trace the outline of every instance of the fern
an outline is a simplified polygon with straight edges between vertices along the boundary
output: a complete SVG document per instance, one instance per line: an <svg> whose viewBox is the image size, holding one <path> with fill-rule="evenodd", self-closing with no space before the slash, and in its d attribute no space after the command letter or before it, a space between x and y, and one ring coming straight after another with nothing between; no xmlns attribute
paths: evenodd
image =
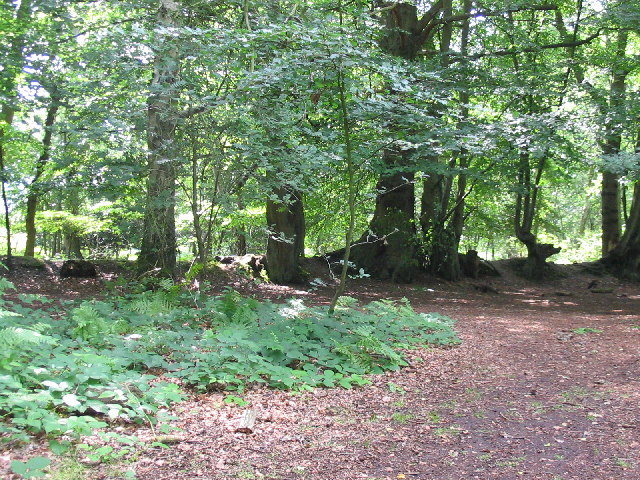
<svg viewBox="0 0 640 480"><path fill-rule="evenodd" d="M398 354L392 347L380 339L374 336L369 332L364 333L357 330L354 332L361 336L360 337L356 344L358 348L372 358L377 357L385 357L393 363L396 364L403 364L404 362L402 355Z"/></svg>
<svg viewBox="0 0 640 480"><path fill-rule="evenodd" d="M202 263L194 263L190 268L185 275L184 286L190 286L196 279L200 272L204 269L205 265Z"/></svg>
<svg viewBox="0 0 640 480"><path fill-rule="evenodd" d="M237 292L229 288L219 299L217 307L217 310L224 314L229 318L232 318L234 313L238 308L242 300L242 296Z"/></svg>
<svg viewBox="0 0 640 480"><path fill-rule="evenodd" d="M170 300L169 300L164 292L154 292L150 295L142 296L131 303L130 308L133 311L142 315L153 316L170 313L173 310L174 306Z"/></svg>
<svg viewBox="0 0 640 480"><path fill-rule="evenodd" d="M56 339L48 335L44 335L37 331L18 327L7 327L0 330L0 370L5 370L10 368L14 362L23 356L32 351L33 347L41 345L56 345Z"/></svg>
<svg viewBox="0 0 640 480"><path fill-rule="evenodd" d="M346 309L353 308L357 306L359 302L356 298L345 295L343 295L338 299L337 306L342 307Z"/></svg>
<svg viewBox="0 0 640 480"><path fill-rule="evenodd" d="M79 307L72 310L71 317L76 326L72 331L73 335L91 343L98 343L102 342L105 333L107 333L107 327L106 323L97 310L91 304L85 303Z"/></svg>
<svg viewBox="0 0 640 480"><path fill-rule="evenodd" d="M55 338L42 334L38 331L19 327L8 327L0 330L0 350L8 349L28 345L26 344L36 345L47 344L52 345L56 343Z"/></svg>
<svg viewBox="0 0 640 480"><path fill-rule="evenodd" d="M252 326L256 324L258 319L257 313L247 305L240 305L233 313L231 317L231 323L241 325L247 327Z"/></svg>

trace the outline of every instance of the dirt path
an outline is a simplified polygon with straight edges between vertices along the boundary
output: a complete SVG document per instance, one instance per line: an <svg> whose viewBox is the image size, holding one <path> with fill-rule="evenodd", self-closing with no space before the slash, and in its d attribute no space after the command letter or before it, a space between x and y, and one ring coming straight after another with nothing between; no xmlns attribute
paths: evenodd
<svg viewBox="0 0 640 480"><path fill-rule="evenodd" d="M505 479L592 480L640 478L639 398L640 394L640 299L638 287L621 285L610 279L615 293L595 294L586 289L589 278L572 278L533 288L509 278L496 283L501 293L477 293L471 285L402 287L370 283L357 286L360 297L408 297L417 311L437 311L455 317L463 343L459 348L422 352L409 369L375 378L374 385L358 390L321 390L298 396L275 392L256 392L245 397L259 414L254 434L233 433L243 409L222 406L222 396L208 395L183 406L179 416L188 439L170 450L149 452L136 464L140 480L197 479L249 479L253 478L322 480L385 479Z"/></svg>
<svg viewBox="0 0 640 480"><path fill-rule="evenodd" d="M470 283L450 285L428 279L414 286L400 286L364 281L352 285L352 295L366 299L407 297L417 311L445 313L455 319L463 344L449 350L419 351L408 369L372 378L374 384L358 390L321 390L298 395L264 390L245 395L246 407L225 406L222 394L204 394L175 407L183 440L166 449L148 449L132 464L140 480L195 480L268 479L279 480L510 479L583 480L640 479L640 285L624 285L610 278L600 279L601 286L613 288L613 293L592 293L586 286L592 278L575 270L571 277L533 286L509 274L491 284L501 293L481 293ZM253 434L234 433L239 418L247 408L257 410L257 421ZM92 287L85 280L54 284L64 294L89 294ZM257 296L306 295L304 291L261 286ZM105 466L95 478L115 478ZM326 300L328 292L311 293L314 301ZM140 430L140 437L151 437L150 431Z"/></svg>

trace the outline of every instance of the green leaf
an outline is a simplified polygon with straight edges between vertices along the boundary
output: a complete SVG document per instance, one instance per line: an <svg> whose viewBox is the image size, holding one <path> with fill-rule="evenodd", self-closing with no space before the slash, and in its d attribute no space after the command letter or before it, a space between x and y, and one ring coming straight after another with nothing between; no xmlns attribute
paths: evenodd
<svg viewBox="0 0 640 480"><path fill-rule="evenodd" d="M67 440L60 441L56 439L49 439L49 447L52 452L56 455L62 455L68 452L71 447L71 442Z"/></svg>

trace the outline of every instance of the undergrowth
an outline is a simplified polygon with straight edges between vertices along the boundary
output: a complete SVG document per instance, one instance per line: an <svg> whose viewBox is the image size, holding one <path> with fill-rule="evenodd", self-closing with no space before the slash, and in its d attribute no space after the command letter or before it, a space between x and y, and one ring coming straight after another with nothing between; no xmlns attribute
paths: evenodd
<svg viewBox="0 0 640 480"><path fill-rule="evenodd" d="M336 311L330 315L325 307L310 307L295 299L281 305L244 297L232 290L216 297L187 291L168 283L157 290L114 294L107 300L54 305L43 297L21 295L17 301L3 300L0 305L0 438L6 441L25 440L32 434L46 435L54 448L59 437L79 437L116 421L156 424L164 407L181 400L189 389L204 391L216 389L241 393L252 386L262 384L275 388L303 390L318 387L350 387L369 383L365 376L406 366L405 350L425 345L450 345L458 342L450 320L437 314L417 314L407 302L378 301L361 307L354 298L344 298ZM13 287L8 281L0 279L0 294Z"/></svg>

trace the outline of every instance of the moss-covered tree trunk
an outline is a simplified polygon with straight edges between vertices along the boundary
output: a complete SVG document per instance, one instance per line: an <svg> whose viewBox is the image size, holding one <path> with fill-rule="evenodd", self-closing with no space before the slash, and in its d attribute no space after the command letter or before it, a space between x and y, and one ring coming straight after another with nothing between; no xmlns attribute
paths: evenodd
<svg viewBox="0 0 640 480"><path fill-rule="evenodd" d="M301 192L291 187L284 186L274 189L274 196L267 201L266 216L270 232L267 245L266 262L267 272L271 281L278 284L298 283L303 280L300 267L300 261L304 254L305 223L304 214L304 207Z"/></svg>

